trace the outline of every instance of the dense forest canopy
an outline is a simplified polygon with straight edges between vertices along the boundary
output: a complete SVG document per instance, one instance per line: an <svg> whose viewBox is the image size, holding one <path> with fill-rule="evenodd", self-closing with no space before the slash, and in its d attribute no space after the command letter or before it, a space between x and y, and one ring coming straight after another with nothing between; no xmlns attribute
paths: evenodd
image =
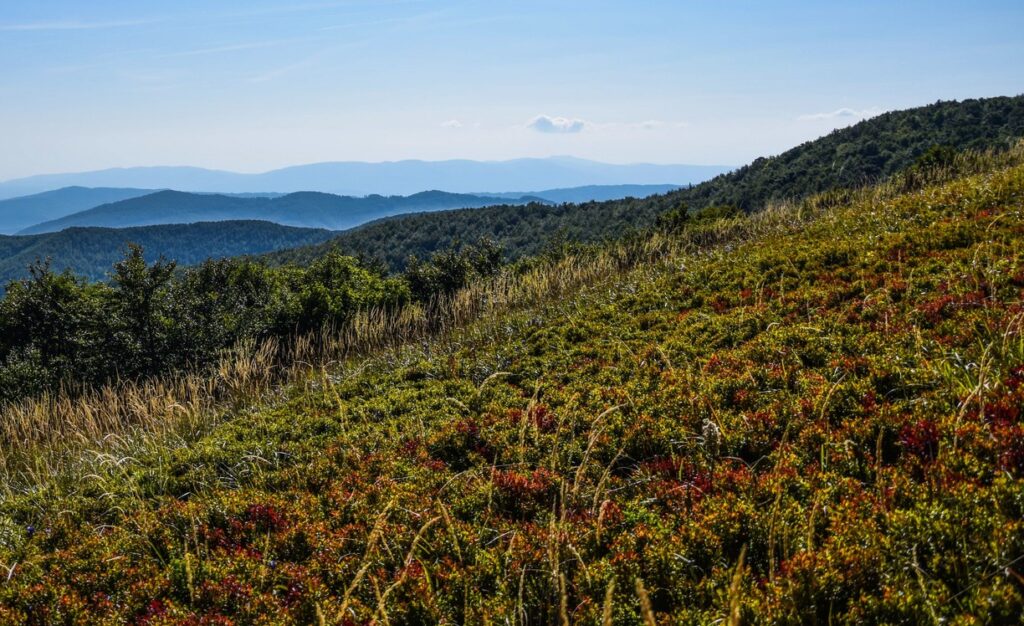
<svg viewBox="0 0 1024 626"><path fill-rule="evenodd" d="M140 378L213 365L222 351L242 341L292 337L347 323L360 310L393 308L416 300L428 306L436 297L454 292L476 279L492 275L500 268L500 251L484 240L478 244L445 251L411 265L404 276L391 277L350 257L331 252L304 267L269 268L263 263L243 257L208 261L183 269L162 258L148 263L141 247L133 244L113 267L109 282L88 282L66 271L56 272L45 262L29 267L30 277L9 283L6 295L0 302L0 404L45 392Z"/></svg>

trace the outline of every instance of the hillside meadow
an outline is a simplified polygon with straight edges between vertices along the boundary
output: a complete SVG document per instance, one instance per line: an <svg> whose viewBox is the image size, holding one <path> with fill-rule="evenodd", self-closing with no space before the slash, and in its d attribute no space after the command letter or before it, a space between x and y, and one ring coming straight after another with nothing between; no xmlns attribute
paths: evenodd
<svg viewBox="0 0 1024 626"><path fill-rule="evenodd" d="M288 345L245 345L224 356L216 373L129 384L72 399L57 394L4 408L0 517L0 622L31 624L400 624L1013 623L1024 612L1024 172L1020 147L1003 156L963 155L948 170L913 170L876 187L824 194L754 214L652 234L484 281L434 304L360 313L350 325Z"/></svg>

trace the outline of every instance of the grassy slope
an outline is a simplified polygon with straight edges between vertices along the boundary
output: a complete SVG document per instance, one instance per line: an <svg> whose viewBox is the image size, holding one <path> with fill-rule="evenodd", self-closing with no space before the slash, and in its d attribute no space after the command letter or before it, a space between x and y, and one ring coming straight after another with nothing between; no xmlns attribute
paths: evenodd
<svg viewBox="0 0 1024 626"><path fill-rule="evenodd" d="M1018 619L1024 605L1024 423L1024 345L1020 336L1024 274L1024 166L889 199L867 196L848 207L761 215L733 226L765 233L753 240L671 255L622 275L611 274L575 295L477 323L448 337L350 364L289 388L269 407L242 413L201 438L97 463L97 474L59 497L45 491L7 498L0 521L0 562L16 568L0 589L0 621L191 623L304 623L457 623L559 623L644 623L705 623L732 615L763 622L1004 622Z"/></svg>

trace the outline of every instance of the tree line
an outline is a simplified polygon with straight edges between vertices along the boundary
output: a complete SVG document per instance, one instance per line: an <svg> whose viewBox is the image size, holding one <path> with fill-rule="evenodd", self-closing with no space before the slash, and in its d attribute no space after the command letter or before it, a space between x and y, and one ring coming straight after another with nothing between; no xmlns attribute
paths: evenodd
<svg viewBox="0 0 1024 626"><path fill-rule="evenodd" d="M215 362L220 352L243 340L293 336L344 323L360 310L375 307L395 307L453 292L474 280L495 274L501 265L502 251L486 239L471 245L456 244L425 259L411 258L406 273L389 276L381 266L331 252L305 266L274 267L250 258L210 260L186 269L162 258L151 263L146 261L142 247L131 243L106 282L90 282L67 271L55 272L45 260L31 265L28 277L8 283L6 296L0 302L0 403L50 391L158 375L169 371L207 366Z"/></svg>

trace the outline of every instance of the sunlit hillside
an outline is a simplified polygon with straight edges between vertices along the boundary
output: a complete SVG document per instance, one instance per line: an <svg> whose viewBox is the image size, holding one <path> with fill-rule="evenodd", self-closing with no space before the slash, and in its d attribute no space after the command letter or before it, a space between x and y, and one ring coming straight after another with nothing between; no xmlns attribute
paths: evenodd
<svg viewBox="0 0 1024 626"><path fill-rule="evenodd" d="M70 399L42 399L5 409L2 465L7 489L0 504L0 620L5 623L280 624L404 624L1009 623L1024 611L1024 258L1024 169L1020 148L1002 155L962 155L938 168L909 170L876 187L825 194L744 217L668 223L650 235L483 280L434 305L358 315L347 327L287 347L250 345L224 357L215 376L192 375Z"/></svg>

